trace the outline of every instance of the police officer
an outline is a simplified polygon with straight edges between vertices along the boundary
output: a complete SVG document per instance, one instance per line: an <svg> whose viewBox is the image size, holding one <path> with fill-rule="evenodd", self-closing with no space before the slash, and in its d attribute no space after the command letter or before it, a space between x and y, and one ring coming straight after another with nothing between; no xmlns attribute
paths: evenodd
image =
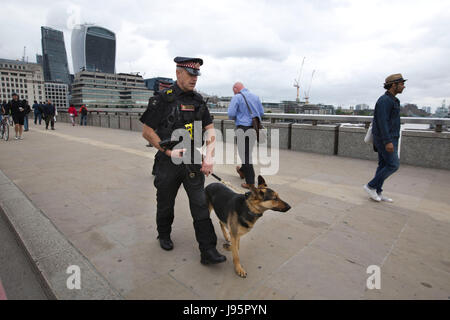
<svg viewBox="0 0 450 320"><path fill-rule="evenodd" d="M174 215L174 207L176 195L182 183L187 193L196 237L201 254L201 264L213 264L226 261L226 257L220 254L216 249L217 239L210 216L204 190L205 175L209 175L213 170L212 158L213 154L214 128L213 123L205 102L200 94L194 91L197 79L200 74L200 67L203 63L202 59L197 58L177 57L173 60L177 64L176 73L177 80L172 87L156 93L154 97L150 99L148 108L139 120L143 123L143 137L159 150L155 157L156 166L154 184L157 190L157 214L156 218L158 235L160 246L165 250L173 250L173 245L170 236ZM176 130L186 128L196 121L201 121L202 132L207 131L207 152L204 158L200 157L200 164L186 164L183 154L184 149L165 149L158 144L163 140L171 139L172 133ZM176 164L175 158L183 158L183 163ZM190 161L195 158L193 148ZM192 146L195 139L188 142Z"/></svg>

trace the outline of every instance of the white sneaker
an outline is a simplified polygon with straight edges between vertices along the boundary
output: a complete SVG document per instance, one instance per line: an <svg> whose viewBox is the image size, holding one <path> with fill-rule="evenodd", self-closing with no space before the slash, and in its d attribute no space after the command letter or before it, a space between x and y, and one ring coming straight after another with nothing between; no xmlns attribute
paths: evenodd
<svg viewBox="0 0 450 320"><path fill-rule="evenodd" d="M367 192L371 199L373 199L375 201L380 202L381 200L381 199L378 195L376 191L376 190L371 188L366 185L364 185L363 189Z"/></svg>
<svg viewBox="0 0 450 320"><path fill-rule="evenodd" d="M20 140L23 140L23 137L21 136L20 135L18 139Z"/></svg>
<svg viewBox="0 0 450 320"><path fill-rule="evenodd" d="M379 198L380 196L381 201L389 202L393 202L393 199L387 197L381 194L378 194Z"/></svg>
<svg viewBox="0 0 450 320"><path fill-rule="evenodd" d="M19 139L18 136L15 136L15 140L18 140Z"/></svg>

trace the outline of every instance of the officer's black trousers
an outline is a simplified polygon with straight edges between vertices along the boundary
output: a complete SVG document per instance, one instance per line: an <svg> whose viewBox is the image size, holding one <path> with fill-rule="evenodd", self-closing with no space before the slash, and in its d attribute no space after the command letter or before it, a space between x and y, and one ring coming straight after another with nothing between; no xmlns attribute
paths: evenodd
<svg viewBox="0 0 450 320"><path fill-rule="evenodd" d="M210 217L204 189L204 185L205 179L204 174L200 172L200 165L193 165L187 166L183 164L179 165L173 164L170 158L160 153L157 157L156 174L154 184L157 189L157 213L156 218L158 234L161 239L168 238L171 232L171 228L174 218L174 207L176 195L181 184L183 184L189 199L189 203L191 214L193 218L196 238L199 244L200 251L204 251L216 247L217 239Z"/></svg>

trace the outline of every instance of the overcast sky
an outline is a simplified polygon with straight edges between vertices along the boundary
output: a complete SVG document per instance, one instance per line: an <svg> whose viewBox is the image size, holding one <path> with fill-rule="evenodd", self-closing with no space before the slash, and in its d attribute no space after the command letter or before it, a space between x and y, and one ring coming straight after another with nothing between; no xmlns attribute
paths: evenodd
<svg viewBox="0 0 450 320"><path fill-rule="evenodd" d="M302 59L306 56L301 79L301 97L310 85L312 71L316 69L310 91L310 102L347 106L364 103L373 107L377 99L383 92L382 84L388 74L401 73L408 79L405 91L399 97L402 103L415 103L421 106L439 107L445 98L450 105L450 0L335 1L331 0L309 1L233 1L153 1L46 1L0 1L2 16L0 23L0 58L18 59L22 58L24 45L30 62L35 62L35 53L41 53L40 27L44 25L64 31L70 71L73 73L70 42L71 29L75 23L94 23L116 32L117 43L116 72L140 72L146 78L159 76L175 78L174 56L191 56L203 58L202 74L196 86L202 92L224 96L232 96L232 86L235 81L242 81L246 87L260 96L263 101L295 100L294 79L298 78Z"/></svg>

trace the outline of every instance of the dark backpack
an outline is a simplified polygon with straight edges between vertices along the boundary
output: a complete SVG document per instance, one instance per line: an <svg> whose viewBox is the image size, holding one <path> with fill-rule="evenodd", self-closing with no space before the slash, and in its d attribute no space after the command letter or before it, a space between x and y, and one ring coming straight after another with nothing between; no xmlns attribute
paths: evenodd
<svg viewBox="0 0 450 320"><path fill-rule="evenodd" d="M81 110L81 114L84 116L88 115L86 114L88 113L86 108L82 108Z"/></svg>

